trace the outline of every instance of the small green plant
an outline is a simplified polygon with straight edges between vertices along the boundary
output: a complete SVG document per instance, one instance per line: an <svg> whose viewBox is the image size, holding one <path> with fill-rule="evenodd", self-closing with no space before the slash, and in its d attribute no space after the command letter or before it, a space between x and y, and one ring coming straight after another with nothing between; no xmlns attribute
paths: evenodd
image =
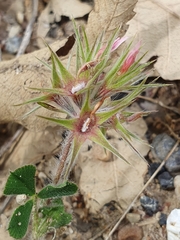
<svg viewBox="0 0 180 240"><path fill-rule="evenodd" d="M33 239L37 239L46 233L53 228L58 228L62 226L66 225L72 220L71 214L67 213L64 208L63 203L61 198L64 196L67 196L75 194L77 190L77 186L73 183L67 181L62 184L55 186L49 185L45 187L38 193L36 193L35 186L35 174L36 170L35 166L31 165L27 165L17 169L13 172L11 172L6 184L4 191L4 195L17 195L17 200L21 205L17 207L12 216L10 221L8 229L10 236L16 239L20 239L24 237L27 231L28 226L30 221L30 217L32 214L32 227Z"/></svg>
<svg viewBox="0 0 180 240"><path fill-rule="evenodd" d="M88 139L102 146L106 151L110 151L119 158L129 163L106 139L106 131L111 128L115 129L121 136L142 159L144 159L131 143L131 138L139 139L125 128L123 122L132 122L148 113L146 112L127 112L126 108L133 103L140 94L149 87L158 86L153 83L146 85L147 74L144 70L150 63L140 64L141 57L136 60L140 47L139 43L132 47L132 43L129 44L115 62L111 62L111 55L120 45L126 41L125 37L121 38L117 37L118 31L117 29L106 44L102 46L103 34L97 38L91 47L85 31L82 27L81 32L75 25L76 47L76 59L75 74L72 74L61 62L58 56L54 53L50 47L52 65L44 64L52 70L52 88L32 88L43 92L43 96L27 101L23 104L35 103L40 106L52 111L64 113L68 116L64 119L60 118L49 118L45 116L38 116L47 120L52 121L69 130L59 155L60 159L52 184L45 187L38 193L35 192L35 167L31 166L25 166L11 173L4 190L4 194L25 194L29 197L25 204L16 209L12 217L8 228L10 235L16 238L20 238L25 235L32 210L32 227L35 240L36 239L47 232L50 227L59 227L69 223L72 217L65 212L62 202L61 197L73 194L77 191L76 185L68 181L69 174L75 162L78 153L83 143ZM123 97L120 100L113 97L118 93L123 93ZM40 201L39 205L36 201Z"/></svg>

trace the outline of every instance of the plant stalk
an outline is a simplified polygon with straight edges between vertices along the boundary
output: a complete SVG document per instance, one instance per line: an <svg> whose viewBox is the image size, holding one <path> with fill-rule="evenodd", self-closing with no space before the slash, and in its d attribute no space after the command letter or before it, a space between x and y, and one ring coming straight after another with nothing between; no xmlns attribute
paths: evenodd
<svg viewBox="0 0 180 240"><path fill-rule="evenodd" d="M67 165L68 157L70 154L72 144L73 136L73 132L71 131L69 131L67 136L65 140L65 143L63 143L60 157L60 162L54 178L54 184L58 184L60 181L65 180L61 178L64 176L62 176L64 169Z"/></svg>
<svg viewBox="0 0 180 240"><path fill-rule="evenodd" d="M33 240L37 240L38 239L37 237L37 233L38 217L37 202L37 195L34 195L33 199L33 203L32 216L32 229L33 227L32 236Z"/></svg>

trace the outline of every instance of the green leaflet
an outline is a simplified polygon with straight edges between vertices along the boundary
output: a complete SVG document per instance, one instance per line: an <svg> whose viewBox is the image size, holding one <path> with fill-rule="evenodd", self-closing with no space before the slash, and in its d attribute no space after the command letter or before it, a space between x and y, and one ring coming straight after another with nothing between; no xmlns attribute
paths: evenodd
<svg viewBox="0 0 180 240"><path fill-rule="evenodd" d="M55 186L53 186L49 185L44 188L39 192L37 196L42 199L53 198L59 198L65 196L73 195L74 194L77 192L77 185L73 183L69 182L65 182L65 183Z"/></svg>
<svg viewBox="0 0 180 240"><path fill-rule="evenodd" d="M39 219L39 222L37 230L37 236L39 236L39 237L46 233L50 230L64 226L68 224L72 219L72 215L68 213L65 212L65 210L62 199L60 198L56 199L51 200L49 205L40 208L39 211L42 214L42 218Z"/></svg>
<svg viewBox="0 0 180 240"><path fill-rule="evenodd" d="M17 169L13 172L11 172L6 183L5 189L4 190L4 194L6 195L25 194L31 196L33 196L35 193L35 174L36 168L32 165L28 165Z"/></svg>
<svg viewBox="0 0 180 240"><path fill-rule="evenodd" d="M16 239L22 239L25 235L26 234L29 223L30 216L32 209L33 205L33 201L31 200L30 200L23 205L18 207L14 212L9 223L8 229L10 236Z"/></svg>

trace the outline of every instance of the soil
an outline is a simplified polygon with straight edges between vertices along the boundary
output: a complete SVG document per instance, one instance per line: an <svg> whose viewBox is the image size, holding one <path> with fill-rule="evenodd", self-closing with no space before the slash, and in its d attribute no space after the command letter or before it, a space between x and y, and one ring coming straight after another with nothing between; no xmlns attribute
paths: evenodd
<svg viewBox="0 0 180 240"><path fill-rule="evenodd" d="M116 240L136 240L140 239L147 240L163 240L167 239L166 224L159 224L159 220L162 213L168 215L174 209L180 207L180 203L174 189L172 190L163 190L155 177L148 186L142 193L141 196L145 195L158 200L159 206L155 214L149 215L141 205L139 197L126 216L117 227L113 234L109 239ZM119 204L113 200L105 204L98 213L91 213L87 207L83 195L79 192L75 196L64 199L67 210L73 213L73 220L71 224L66 227L57 230L55 239L52 232L48 233L45 239L84 240L90 239L93 240L102 240L106 239L110 231L122 215L123 210ZM155 136L161 133L166 133L179 142L180 132L179 116L180 98L180 81L170 81L171 85L149 91L137 100L139 106L149 111L155 110L157 111L144 118L148 128L146 134L149 144L151 144ZM0 186L2 191L11 167L17 165L16 159L12 159L12 153L15 157L22 135L27 131L16 123L0 124ZM37 175L37 184L38 188L42 186L48 180L50 168L49 164L49 160L56 151L60 142L63 137L62 132L58 130L60 135L56 139L57 146L52 146L51 151L45 153L41 151L36 159L31 157L23 163L26 164L36 164L38 170ZM2 60L6 59L15 58L14 54L7 53L5 50L5 42L8 37L8 30L4 31L7 27L7 23L3 20L10 5L13 1L9 0L0 2L0 39L2 55ZM16 204L14 197L9 201L0 191L1 221L2 226L0 232L4 239L11 239L5 230L10 216ZM160 162L155 158L150 150L145 157L149 165L155 162ZM32 40L27 51L32 51L38 47ZM148 171L144 177L144 183L146 183L150 177ZM169 82L159 78L157 81L164 84ZM75 174L72 172L71 180L75 181ZM15 137L16 131L20 131L19 135ZM87 21L87 15L83 20ZM28 235L25 239L30 239ZM150 77L148 80L153 81ZM31 142L33 146L33 138Z"/></svg>

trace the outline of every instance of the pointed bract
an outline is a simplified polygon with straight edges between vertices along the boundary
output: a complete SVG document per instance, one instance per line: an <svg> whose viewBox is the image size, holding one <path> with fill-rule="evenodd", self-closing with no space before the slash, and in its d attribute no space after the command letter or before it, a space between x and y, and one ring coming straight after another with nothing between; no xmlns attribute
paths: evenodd
<svg viewBox="0 0 180 240"><path fill-rule="evenodd" d="M105 137L102 133L100 129L97 129L95 133L96 134L94 134L90 137L90 141L91 140L96 143L100 145L106 149L114 154L114 155L123 160L129 164L128 160L127 160L117 151L118 150L114 148Z"/></svg>

